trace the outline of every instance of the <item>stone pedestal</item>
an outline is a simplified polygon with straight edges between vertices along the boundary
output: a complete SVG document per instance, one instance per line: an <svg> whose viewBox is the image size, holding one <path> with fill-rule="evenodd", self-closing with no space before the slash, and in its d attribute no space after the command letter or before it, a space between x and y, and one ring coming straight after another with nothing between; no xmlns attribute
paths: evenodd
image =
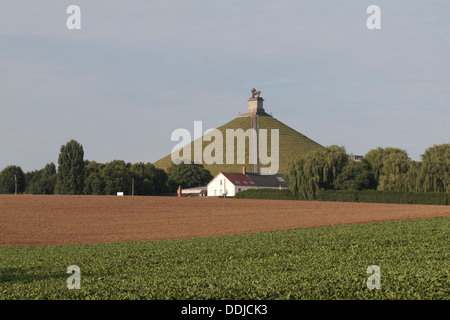
<svg viewBox="0 0 450 320"><path fill-rule="evenodd" d="M250 116L255 115L266 116L267 114L264 109L263 107L263 103L264 99L260 97L254 97L256 98L252 98L248 99L249 103L248 109L247 112L242 116Z"/></svg>

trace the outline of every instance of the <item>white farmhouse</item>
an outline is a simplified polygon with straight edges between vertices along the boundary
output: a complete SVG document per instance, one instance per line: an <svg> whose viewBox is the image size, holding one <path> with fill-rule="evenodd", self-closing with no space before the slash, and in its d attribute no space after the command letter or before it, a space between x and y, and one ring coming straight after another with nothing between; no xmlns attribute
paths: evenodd
<svg viewBox="0 0 450 320"><path fill-rule="evenodd" d="M283 189L287 189L288 186L284 179L284 174L266 175L262 175L255 173L247 173L244 166L242 173L227 173L221 172L212 179L207 186L207 196L217 197L221 197L225 196L230 197L234 197L238 192L250 189L262 188Z"/></svg>

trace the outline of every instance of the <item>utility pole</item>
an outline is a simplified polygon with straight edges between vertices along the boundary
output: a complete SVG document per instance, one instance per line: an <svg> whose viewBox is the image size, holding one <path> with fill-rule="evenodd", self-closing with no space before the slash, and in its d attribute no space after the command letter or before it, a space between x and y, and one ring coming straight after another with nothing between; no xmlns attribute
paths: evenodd
<svg viewBox="0 0 450 320"><path fill-rule="evenodd" d="M16 174L14 174L14 178L15 190L15 195L17 195L17 178Z"/></svg>
<svg viewBox="0 0 450 320"><path fill-rule="evenodd" d="M132 196L134 196L134 178L132 178Z"/></svg>

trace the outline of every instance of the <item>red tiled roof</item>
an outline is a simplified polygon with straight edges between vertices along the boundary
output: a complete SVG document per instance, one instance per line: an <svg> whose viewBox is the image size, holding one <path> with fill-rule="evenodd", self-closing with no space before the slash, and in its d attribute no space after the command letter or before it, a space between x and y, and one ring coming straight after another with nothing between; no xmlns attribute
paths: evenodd
<svg viewBox="0 0 450 320"><path fill-rule="evenodd" d="M246 176L241 173L221 173L231 182L235 185L246 186L256 186L255 182L253 180Z"/></svg>
<svg viewBox="0 0 450 320"><path fill-rule="evenodd" d="M248 173L246 176L241 173L228 173L220 172L212 179L208 185L213 181L222 173L229 181L235 185L240 186L270 187L280 187L286 188L287 184L284 178L284 174L267 175L263 175L252 173Z"/></svg>

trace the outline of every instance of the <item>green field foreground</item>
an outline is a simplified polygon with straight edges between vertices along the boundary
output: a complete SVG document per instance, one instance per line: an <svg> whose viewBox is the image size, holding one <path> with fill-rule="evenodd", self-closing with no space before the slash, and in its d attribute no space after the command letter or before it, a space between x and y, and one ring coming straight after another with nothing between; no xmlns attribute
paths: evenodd
<svg viewBox="0 0 450 320"><path fill-rule="evenodd" d="M0 299L226 299L397 299L450 299L449 266L449 244L450 218L443 218L387 222L356 225L333 226L197 239L82 245L22 247L0 247ZM68 290L66 269L71 265L78 265L81 270L81 289ZM376 264L381 270L381 289L367 289L367 267Z"/></svg>

